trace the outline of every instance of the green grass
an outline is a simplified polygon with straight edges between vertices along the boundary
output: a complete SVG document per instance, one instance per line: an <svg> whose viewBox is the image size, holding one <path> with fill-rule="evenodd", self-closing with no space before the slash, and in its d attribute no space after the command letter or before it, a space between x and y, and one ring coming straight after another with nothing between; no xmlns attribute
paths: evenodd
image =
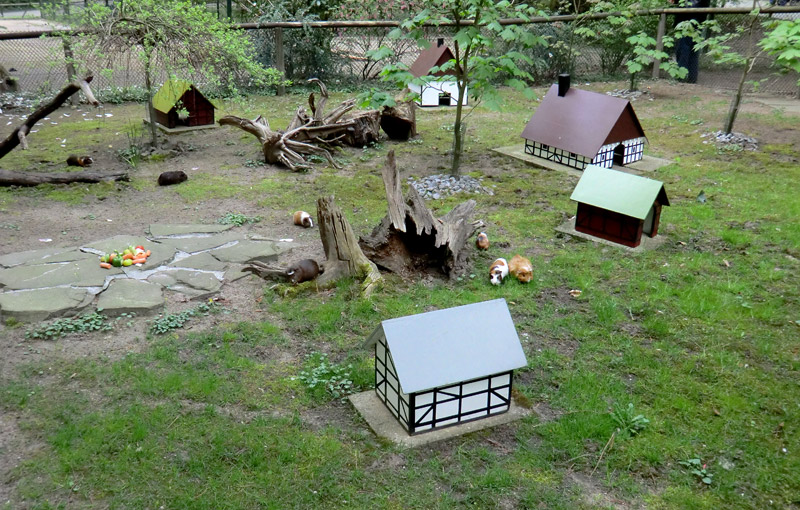
<svg viewBox="0 0 800 510"><path fill-rule="evenodd" d="M677 161L651 175L664 182L672 205L663 211L660 233L667 241L656 251L634 254L554 235L553 228L575 213L568 194L578 179L566 174L532 169L488 153L489 149L516 139L530 112L514 107L495 113L479 109L471 121L466 170L494 188L494 196L477 196L477 216L484 220L494 247L489 253L473 254L467 274L451 281L404 281L392 276L370 300L360 299L358 282L343 280L333 289L317 292L311 283L292 290L266 288L261 299L264 321L228 323L206 331L149 336L144 349L115 360L71 358L19 366L16 377L0 377L0 408L18 417L20 432L41 446L9 474L9 481L30 507L307 508L595 508L592 492L571 480L574 471L616 499L653 508L792 508L800 498L800 432L800 261L800 203L796 191L797 146L766 143L760 152L727 154L704 144L698 134L719 124L728 102L689 96L636 105L653 151ZM362 344L380 320L499 297L507 299L530 364L516 375L515 386L532 404L549 408L554 419L541 421L535 417L417 450L400 451L374 437L353 410L328 391L310 387L299 375L320 365L321 352L362 388L372 385L372 359ZM309 174L279 174L245 186L208 175L174 189L185 201L234 196L265 210L313 209L315 197L332 193L358 233L366 233L386 213L379 168L388 149L396 149L399 165L413 175L426 165L446 171L450 116L443 108L419 111L420 144L390 144L339 155L349 161L341 172L320 166ZM513 280L497 288L486 282L485 269L496 256L508 256L525 253L534 261L534 280L526 286ZM269 110L271 124L285 126L301 97L257 98L231 107L247 117ZM613 411L630 405L650 422L636 435L617 434ZM800 133L795 117L748 114L747 122ZM9 210L18 196L33 193L53 200L55 189L0 191L0 210ZM707 487L680 462L698 458L714 479ZM464 198L455 197L431 203L441 215ZM704 205L694 199L702 189L708 198ZM57 344L68 350L72 339Z"/></svg>

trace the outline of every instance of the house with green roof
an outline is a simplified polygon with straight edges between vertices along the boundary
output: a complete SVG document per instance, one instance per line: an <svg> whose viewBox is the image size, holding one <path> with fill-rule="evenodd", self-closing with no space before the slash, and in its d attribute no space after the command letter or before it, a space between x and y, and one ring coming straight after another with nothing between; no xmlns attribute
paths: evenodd
<svg viewBox="0 0 800 510"><path fill-rule="evenodd" d="M157 123L166 128L172 129L178 127L192 127L214 125L214 105L187 80L172 79L165 82L153 98L153 104Z"/></svg>
<svg viewBox="0 0 800 510"><path fill-rule="evenodd" d="M639 246L643 234L653 238L657 235L662 206L670 205L662 182L647 178L595 165L587 165L577 185L570 198L579 204L575 221L575 230L593 236L630 247Z"/></svg>

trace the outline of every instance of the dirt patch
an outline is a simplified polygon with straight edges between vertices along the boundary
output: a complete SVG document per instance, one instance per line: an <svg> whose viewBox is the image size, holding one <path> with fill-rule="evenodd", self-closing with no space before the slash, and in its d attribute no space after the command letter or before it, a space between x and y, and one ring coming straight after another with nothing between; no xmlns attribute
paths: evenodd
<svg viewBox="0 0 800 510"><path fill-rule="evenodd" d="M582 473L570 472L565 479L569 484L577 486L581 489L584 501L588 505L592 507L612 508L616 510L631 510L643 507L639 504L627 502L616 497L608 491L602 488L602 484L591 477Z"/></svg>
<svg viewBox="0 0 800 510"><path fill-rule="evenodd" d="M44 444L39 441L29 437L20 430L18 425L19 417L14 414L3 411L0 415L0 505L4 505L12 500L14 489L16 484L12 472L23 460L32 456L43 448Z"/></svg>

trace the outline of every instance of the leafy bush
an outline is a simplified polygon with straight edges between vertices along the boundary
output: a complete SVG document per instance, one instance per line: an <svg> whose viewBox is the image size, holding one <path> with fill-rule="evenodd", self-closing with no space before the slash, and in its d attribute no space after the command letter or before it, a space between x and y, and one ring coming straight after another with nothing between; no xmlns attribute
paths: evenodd
<svg viewBox="0 0 800 510"><path fill-rule="evenodd" d="M151 334L162 335L176 329L181 328L194 317L204 316L221 311L221 307L212 300L210 298L209 301L201 304L191 309L182 312L164 315L159 317L152 321L151 325L149 330Z"/></svg>
<svg viewBox="0 0 800 510"><path fill-rule="evenodd" d="M305 368L297 377L316 397L320 398L328 394L338 399L354 393L360 389L354 383L351 375L352 365L342 366L329 361L327 353L314 352L306 356Z"/></svg>
<svg viewBox="0 0 800 510"><path fill-rule="evenodd" d="M262 218L258 216L252 217L239 213L228 213L217 220L218 224L241 226L247 223L251 223L249 224L260 222Z"/></svg>
<svg viewBox="0 0 800 510"><path fill-rule="evenodd" d="M107 317L97 312L93 312L72 318L61 318L29 330L25 334L26 338L41 339L46 339L50 340L62 337L71 334L92 332L93 331L107 331L112 329L112 325L108 321Z"/></svg>

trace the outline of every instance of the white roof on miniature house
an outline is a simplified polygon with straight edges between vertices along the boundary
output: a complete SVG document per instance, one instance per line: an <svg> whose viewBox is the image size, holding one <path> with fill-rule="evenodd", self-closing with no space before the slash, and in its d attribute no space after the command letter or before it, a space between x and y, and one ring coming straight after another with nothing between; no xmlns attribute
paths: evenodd
<svg viewBox="0 0 800 510"><path fill-rule="evenodd" d="M403 392L408 394L508 371L527 366L527 361L505 300L497 299L483 302L382 321L366 342L368 346L374 344L380 335L384 334Z"/></svg>

